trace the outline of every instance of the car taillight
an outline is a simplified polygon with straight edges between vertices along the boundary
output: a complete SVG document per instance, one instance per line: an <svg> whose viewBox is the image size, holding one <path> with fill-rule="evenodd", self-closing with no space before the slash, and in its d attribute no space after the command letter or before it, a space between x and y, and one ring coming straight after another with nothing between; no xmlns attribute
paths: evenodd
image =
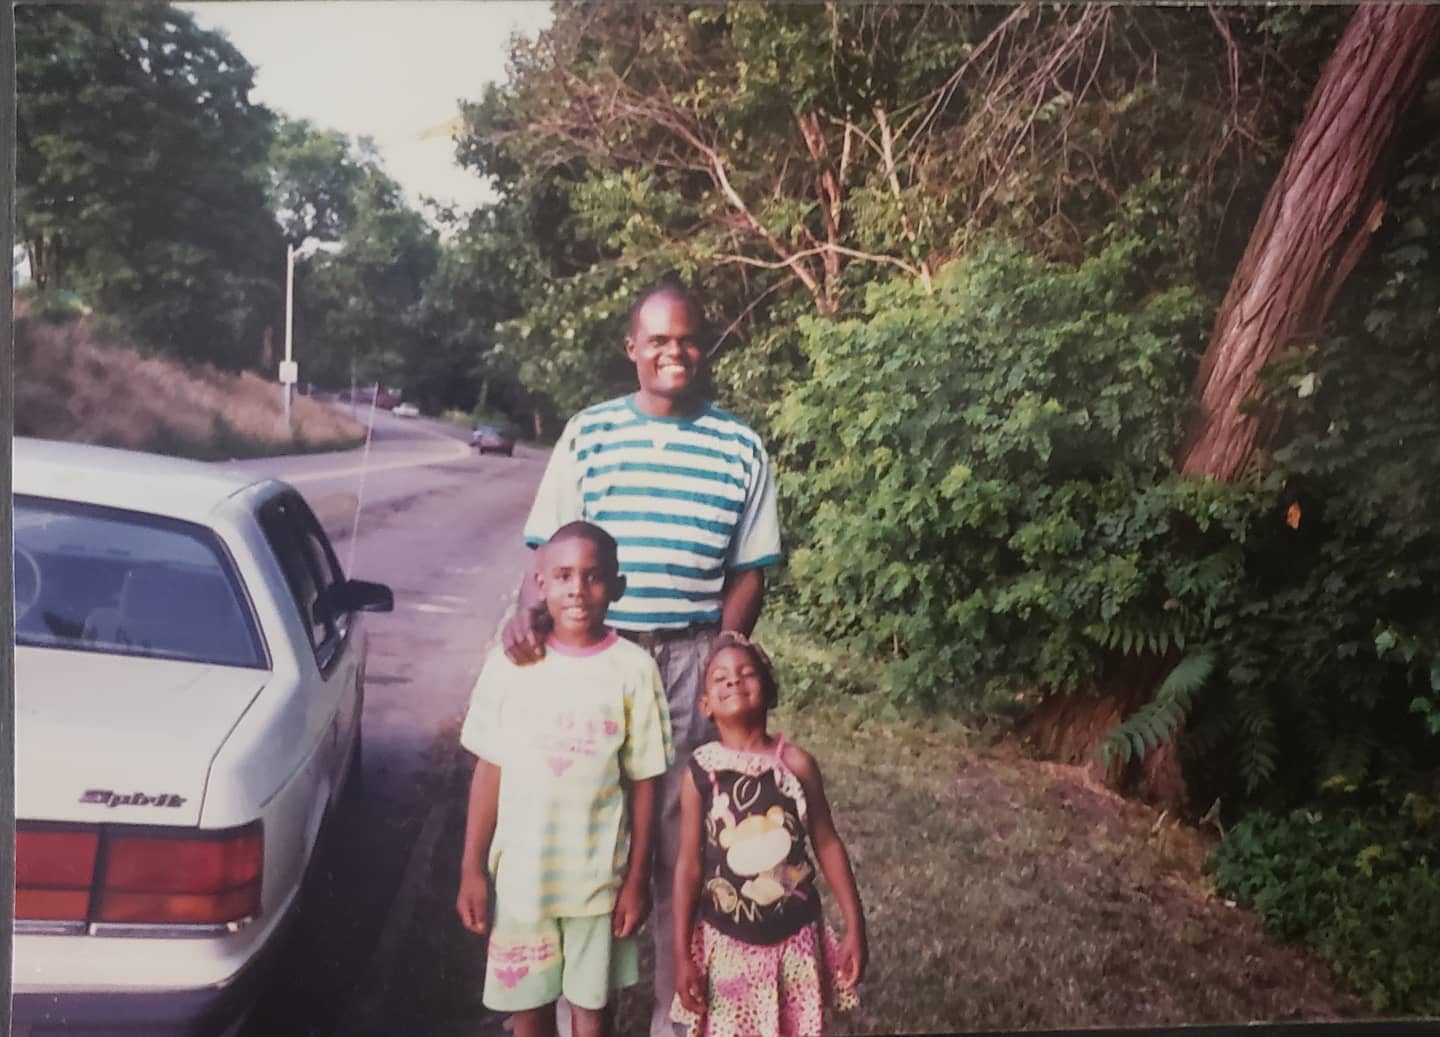
<svg viewBox="0 0 1440 1037"><path fill-rule="evenodd" d="M86 921L100 833L93 830L70 831L18 828L16 832L15 919L54 921Z"/></svg>
<svg viewBox="0 0 1440 1037"><path fill-rule="evenodd" d="M259 913L263 856L263 835L259 821L241 828L215 833L112 835L107 841L102 887L99 891L95 922L130 924L222 924L254 916Z"/></svg>
<svg viewBox="0 0 1440 1037"><path fill-rule="evenodd" d="M263 858L263 831L259 821L239 828L213 832L160 830L122 826L80 827L23 823L16 830L16 890L15 915L16 921L78 925L82 930L91 923L130 925L223 925L259 915Z"/></svg>

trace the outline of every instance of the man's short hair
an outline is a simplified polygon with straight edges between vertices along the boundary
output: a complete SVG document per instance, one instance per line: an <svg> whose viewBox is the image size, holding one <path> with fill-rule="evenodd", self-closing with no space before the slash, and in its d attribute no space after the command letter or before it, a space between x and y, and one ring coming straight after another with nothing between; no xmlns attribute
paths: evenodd
<svg viewBox="0 0 1440 1037"><path fill-rule="evenodd" d="M686 305L697 325L697 330L706 328L706 320L703 304L697 292L687 284L678 272L671 271L641 292L629 312L628 332L633 335L636 328L641 310L652 299L663 296L675 299Z"/></svg>

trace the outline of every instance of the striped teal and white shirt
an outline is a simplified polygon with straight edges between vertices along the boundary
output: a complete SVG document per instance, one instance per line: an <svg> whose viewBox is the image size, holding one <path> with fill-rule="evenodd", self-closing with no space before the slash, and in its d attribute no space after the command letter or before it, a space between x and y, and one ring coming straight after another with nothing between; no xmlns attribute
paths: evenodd
<svg viewBox="0 0 1440 1037"><path fill-rule="evenodd" d="M695 416L676 420L642 414L631 395L588 408L571 418L553 452L525 526L526 544L540 546L564 523L582 519L606 529L618 542L621 573L627 578L627 591L608 611L607 623L626 630L650 630L720 622L721 594L726 574L773 564L780 559L781 549L773 470L759 437L736 417L709 404Z"/></svg>

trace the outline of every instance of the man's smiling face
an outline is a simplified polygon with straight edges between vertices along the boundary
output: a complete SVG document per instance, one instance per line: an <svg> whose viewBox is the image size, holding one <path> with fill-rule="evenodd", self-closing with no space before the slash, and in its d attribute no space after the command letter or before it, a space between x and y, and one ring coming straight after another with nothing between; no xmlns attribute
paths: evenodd
<svg viewBox="0 0 1440 1037"><path fill-rule="evenodd" d="M637 313L626 344L626 354L636 365L642 408L652 413L667 415L684 411L697 400L702 390L703 353L698 339L699 323L689 303L673 294L663 292L650 297Z"/></svg>

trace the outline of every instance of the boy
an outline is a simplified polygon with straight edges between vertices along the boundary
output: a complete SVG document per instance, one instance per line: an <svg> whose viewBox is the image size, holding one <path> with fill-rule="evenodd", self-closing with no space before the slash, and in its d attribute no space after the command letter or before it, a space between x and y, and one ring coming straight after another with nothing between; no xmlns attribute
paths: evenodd
<svg viewBox="0 0 1440 1037"><path fill-rule="evenodd" d="M542 662L516 667L498 647L487 658L461 732L461 744L478 756L471 787L457 906L462 923L473 932L490 934L483 1001L492 1010L513 1013L515 1037L553 1037L556 1032L555 1002L562 994L571 1006L574 1037L607 1035L609 994L637 982L637 957L632 936L647 914L656 780L673 761L669 715L659 669L649 654L605 626L607 607L624 593L614 538L592 524L574 521L559 528L542 548L534 578L551 628ZM488 918L492 876L495 898L493 925Z"/></svg>

